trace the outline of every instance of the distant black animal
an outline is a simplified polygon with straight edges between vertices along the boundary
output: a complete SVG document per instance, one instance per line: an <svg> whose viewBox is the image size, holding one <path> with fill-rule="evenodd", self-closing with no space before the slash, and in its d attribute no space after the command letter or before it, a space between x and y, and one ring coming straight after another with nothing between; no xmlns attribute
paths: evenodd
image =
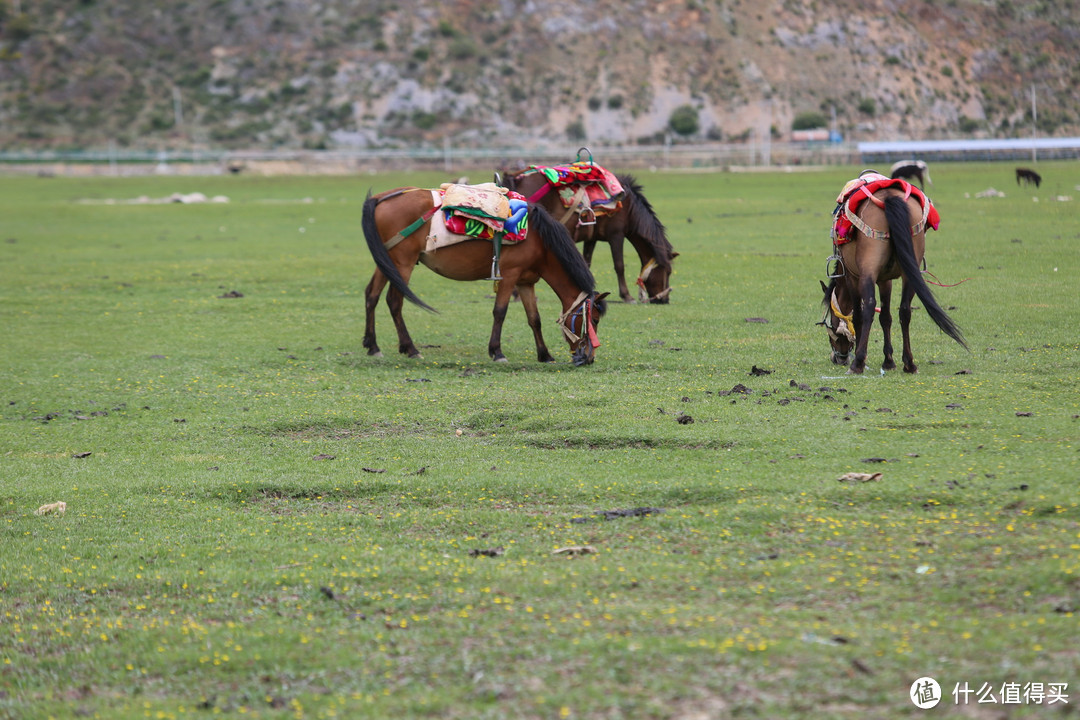
<svg viewBox="0 0 1080 720"><path fill-rule="evenodd" d="M1038 188L1041 182L1041 176L1034 170L1027 168L1016 168L1015 172L1017 184L1020 185L1023 180L1023 183L1028 185L1033 184Z"/></svg>
<svg viewBox="0 0 1080 720"><path fill-rule="evenodd" d="M925 189L924 185L928 182L932 184L929 174L928 166L924 161L918 160L902 160L893 164L890 170L890 177L894 179L901 178L909 181L918 180L920 189Z"/></svg>

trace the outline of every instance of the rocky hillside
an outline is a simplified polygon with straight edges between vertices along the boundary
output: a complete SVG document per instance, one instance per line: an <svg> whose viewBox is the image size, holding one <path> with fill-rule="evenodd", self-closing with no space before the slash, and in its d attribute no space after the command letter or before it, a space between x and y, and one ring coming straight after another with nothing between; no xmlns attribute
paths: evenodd
<svg viewBox="0 0 1080 720"><path fill-rule="evenodd" d="M0 148L101 147L112 141L121 147L300 148L588 141L632 143L746 139L768 131L781 140L794 128L825 124L854 139L1028 136L1034 94L1040 136L1080 134L1080 11L1073 0L401 0L0 0Z"/></svg>

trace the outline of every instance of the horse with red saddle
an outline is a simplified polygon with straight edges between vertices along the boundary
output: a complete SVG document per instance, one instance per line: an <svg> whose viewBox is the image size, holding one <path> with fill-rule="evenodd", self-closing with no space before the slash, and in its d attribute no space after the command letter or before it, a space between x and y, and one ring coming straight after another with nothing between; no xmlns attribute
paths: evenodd
<svg viewBox="0 0 1080 720"><path fill-rule="evenodd" d="M836 266L830 273L830 284L821 283L824 294L825 317L822 322L829 334L833 363L846 365L853 350L849 373L864 373L870 331L876 311L875 287L880 291L880 322L884 338L884 370L894 369L891 303L892 280L899 278L903 281L899 313L903 343L902 356L904 372L915 373L917 369L911 349L909 328L912 314L912 299L917 295L930 317L942 331L966 348L966 344L960 329L936 301L922 275L926 227L937 229L940 221L937 210L924 192L902 179L892 179L872 171L865 171L857 178L847 183L837 199L832 233Z"/></svg>

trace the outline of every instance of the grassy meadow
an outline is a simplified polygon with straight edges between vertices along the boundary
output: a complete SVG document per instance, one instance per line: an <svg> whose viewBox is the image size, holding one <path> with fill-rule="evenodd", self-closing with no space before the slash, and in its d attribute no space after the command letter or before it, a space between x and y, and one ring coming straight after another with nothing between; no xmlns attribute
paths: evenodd
<svg viewBox="0 0 1080 720"><path fill-rule="evenodd" d="M862 167L790 173L638 174L678 253L670 306L611 303L594 366L575 368L555 323L560 308L547 286L537 288L547 341L560 363L539 365L521 308L511 306L504 330L505 365L486 358L492 303L490 283L454 283L418 267L411 285L439 314L406 305L405 318L424 359L401 357L384 301L376 318L383 359L363 350L364 288L374 267L359 229L366 190L444 181L438 174L311 177L0 178L0 718L727 718L1063 717L1080 707L1080 338L1077 333L1080 165L1046 162L1041 189L1015 187L1010 164L950 164L931 167L942 229L928 235L927 261L937 297L969 339L970 353L947 338L917 309L911 330L918 375L881 374L880 334L875 326L866 376L852 377L830 363L820 304L835 195ZM909 700L910 685L924 675L941 683L942 704L924 712ZM229 203L188 205L126 203L178 192L228 196ZM1067 684L1068 705L1032 693L1009 703L1012 689ZM602 290L616 290L607 247L600 246L592 266ZM992 690L996 706L955 694L956 686ZM883 473L875 482L838 482L849 472ZM36 515L39 506L59 501L67 513ZM976 198L991 186L1006 197Z"/></svg>

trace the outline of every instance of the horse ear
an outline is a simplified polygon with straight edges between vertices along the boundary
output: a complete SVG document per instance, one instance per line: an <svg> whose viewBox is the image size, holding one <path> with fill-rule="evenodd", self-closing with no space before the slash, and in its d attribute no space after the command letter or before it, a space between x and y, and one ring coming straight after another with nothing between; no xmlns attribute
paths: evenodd
<svg viewBox="0 0 1080 720"><path fill-rule="evenodd" d="M822 289L823 293L827 293L828 292L828 288L824 282L820 280L819 279L819 283Z"/></svg>
<svg viewBox="0 0 1080 720"><path fill-rule="evenodd" d="M595 301L601 301L603 300L610 295L610 292L605 292L596 296Z"/></svg>
<svg viewBox="0 0 1080 720"><path fill-rule="evenodd" d="M670 256L673 259L679 257L680 253L675 251L673 251Z"/></svg>

